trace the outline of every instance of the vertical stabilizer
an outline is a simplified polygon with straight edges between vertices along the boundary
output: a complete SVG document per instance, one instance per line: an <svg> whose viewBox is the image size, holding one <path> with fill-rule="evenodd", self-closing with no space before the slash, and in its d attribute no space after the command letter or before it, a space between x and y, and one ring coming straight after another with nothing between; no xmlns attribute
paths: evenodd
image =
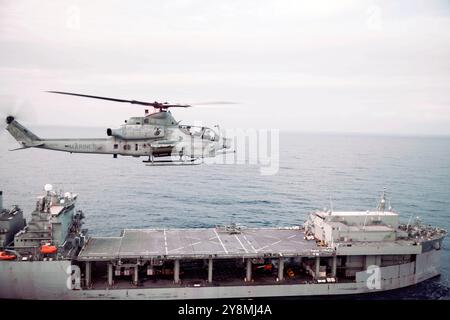
<svg viewBox="0 0 450 320"><path fill-rule="evenodd" d="M36 143L37 142L41 140L38 136L33 133L18 122L12 116L8 116L6 119L7 124L6 130L21 144L26 147L30 147L35 145Z"/></svg>

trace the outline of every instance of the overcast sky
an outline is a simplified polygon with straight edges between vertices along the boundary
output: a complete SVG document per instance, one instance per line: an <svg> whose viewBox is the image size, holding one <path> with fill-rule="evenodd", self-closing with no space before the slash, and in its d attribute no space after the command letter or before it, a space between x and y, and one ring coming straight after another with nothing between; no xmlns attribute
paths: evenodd
<svg viewBox="0 0 450 320"><path fill-rule="evenodd" d="M303 131L414 134L450 134L450 2L446 0L400 1L298 1L262 0L242 1L187 0L167 1L103 1L97 0L75 1L38 1L0 0L0 107L3 113L14 112L31 124L52 124L114 127L130 116L144 114L140 108L130 105L43 93L44 90L58 90L150 101L191 102L218 100L237 101L239 105L183 110L173 110L174 116L185 123L200 121L208 125L219 123L228 128L274 128ZM30 116L24 115L24 110L30 110Z"/></svg>

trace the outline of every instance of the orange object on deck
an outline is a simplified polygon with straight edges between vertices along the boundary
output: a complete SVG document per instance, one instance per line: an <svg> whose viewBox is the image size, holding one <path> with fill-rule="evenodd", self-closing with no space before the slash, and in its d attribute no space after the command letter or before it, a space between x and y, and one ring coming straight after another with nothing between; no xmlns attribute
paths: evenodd
<svg viewBox="0 0 450 320"><path fill-rule="evenodd" d="M294 271L292 269L288 269L287 271L287 275L290 277L294 277L295 275Z"/></svg>
<svg viewBox="0 0 450 320"><path fill-rule="evenodd" d="M40 252L43 254L52 254L57 252L57 250L56 246L48 245L42 245L40 249Z"/></svg>
<svg viewBox="0 0 450 320"><path fill-rule="evenodd" d="M2 251L0 251L0 260L14 260L16 259L16 255L12 254Z"/></svg>
<svg viewBox="0 0 450 320"><path fill-rule="evenodd" d="M265 264L263 268L267 271L272 270L272 264Z"/></svg>

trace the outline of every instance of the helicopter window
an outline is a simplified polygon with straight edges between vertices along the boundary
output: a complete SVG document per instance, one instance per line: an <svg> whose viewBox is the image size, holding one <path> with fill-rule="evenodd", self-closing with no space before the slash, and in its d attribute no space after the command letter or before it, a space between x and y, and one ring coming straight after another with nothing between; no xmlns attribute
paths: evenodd
<svg viewBox="0 0 450 320"><path fill-rule="evenodd" d="M114 149L118 149L118 144L114 144Z"/></svg>
<svg viewBox="0 0 450 320"><path fill-rule="evenodd" d="M149 123L149 119L144 119L144 124L148 124Z"/></svg>
<svg viewBox="0 0 450 320"><path fill-rule="evenodd" d="M135 144L135 151L138 151L138 144Z"/></svg>
<svg viewBox="0 0 450 320"><path fill-rule="evenodd" d="M191 135L196 136L201 136L203 132L203 128L199 127L191 127L187 130L189 131Z"/></svg>
<svg viewBox="0 0 450 320"><path fill-rule="evenodd" d="M142 122L143 118L141 117L133 117L129 119L128 124L136 125L140 125Z"/></svg>
<svg viewBox="0 0 450 320"><path fill-rule="evenodd" d="M179 126L180 129L187 134L192 135L190 136L202 137L204 134L205 129L204 127L188 126Z"/></svg>
<svg viewBox="0 0 450 320"><path fill-rule="evenodd" d="M215 141L215 137L216 135L214 131L210 129L206 128L208 129L205 129L203 135L203 139L209 140L211 141Z"/></svg>

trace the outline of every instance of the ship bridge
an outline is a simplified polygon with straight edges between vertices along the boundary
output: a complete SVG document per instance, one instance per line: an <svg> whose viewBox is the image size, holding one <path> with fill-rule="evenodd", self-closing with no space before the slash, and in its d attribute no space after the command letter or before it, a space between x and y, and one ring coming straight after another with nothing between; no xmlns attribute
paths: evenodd
<svg viewBox="0 0 450 320"><path fill-rule="evenodd" d="M354 242L363 241L367 242L382 241L394 241L397 239L398 219L398 214L390 211L344 211L340 212L330 211L321 211L311 214L307 222L307 231L313 235L317 239L327 244L331 244L341 242Z"/></svg>

